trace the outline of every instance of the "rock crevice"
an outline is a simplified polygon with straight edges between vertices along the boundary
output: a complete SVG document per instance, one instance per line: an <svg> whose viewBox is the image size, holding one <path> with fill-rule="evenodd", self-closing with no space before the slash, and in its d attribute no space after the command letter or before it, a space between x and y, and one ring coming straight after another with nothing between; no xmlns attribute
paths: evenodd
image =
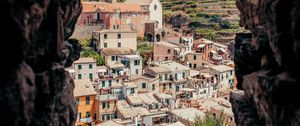
<svg viewBox="0 0 300 126"><path fill-rule="evenodd" d="M0 6L2 14L1 18L6 29L1 33L2 47L0 51L2 55L0 77L0 114L1 112L0 120L2 124L13 126L14 125L20 125L24 126L29 125L74 125L77 111L73 96L74 82L63 68L71 66L72 62L79 58L81 48L77 40L68 40L73 33L76 21L82 10L82 6L80 0L0 0Z"/></svg>
<svg viewBox="0 0 300 126"><path fill-rule="evenodd" d="M235 53L236 74L238 82L237 88L243 91L238 91L232 92L230 100L234 111L236 124L242 126L249 125L267 125L272 126L295 125L300 125L300 108L299 104L300 98L300 94L296 92L300 89L299 73L300 55L300 48L299 44L300 34L300 13L300 0L237 0L236 2L237 6L241 13L240 25L251 31L249 34L236 34Z"/></svg>

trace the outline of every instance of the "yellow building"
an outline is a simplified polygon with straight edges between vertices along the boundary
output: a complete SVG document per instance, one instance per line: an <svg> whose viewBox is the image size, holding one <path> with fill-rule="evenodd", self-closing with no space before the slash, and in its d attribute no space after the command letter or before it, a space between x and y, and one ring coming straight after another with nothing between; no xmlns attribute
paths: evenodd
<svg viewBox="0 0 300 126"><path fill-rule="evenodd" d="M77 115L76 126L90 126L98 121L98 111L99 113L98 101L96 100L96 96L97 94L92 85L91 81L88 79L84 79L82 80L74 80L75 83L74 96L76 103L78 111Z"/></svg>

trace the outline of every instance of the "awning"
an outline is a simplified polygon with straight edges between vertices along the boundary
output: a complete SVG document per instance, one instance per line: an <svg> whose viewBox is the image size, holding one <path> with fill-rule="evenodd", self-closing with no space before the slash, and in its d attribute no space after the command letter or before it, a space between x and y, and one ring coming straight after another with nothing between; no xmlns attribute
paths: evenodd
<svg viewBox="0 0 300 126"><path fill-rule="evenodd" d="M205 46L205 44L200 44L196 47L200 48L204 48Z"/></svg>
<svg viewBox="0 0 300 126"><path fill-rule="evenodd" d="M214 50L209 51L214 54L218 53Z"/></svg>
<svg viewBox="0 0 300 126"><path fill-rule="evenodd" d="M119 63L116 64L108 65L109 68L121 68L125 67L123 64Z"/></svg>
<svg viewBox="0 0 300 126"><path fill-rule="evenodd" d="M75 70L73 69L68 69L67 71L70 73L75 73Z"/></svg>
<svg viewBox="0 0 300 126"><path fill-rule="evenodd" d="M107 70L105 69L98 69L97 72L107 72Z"/></svg>

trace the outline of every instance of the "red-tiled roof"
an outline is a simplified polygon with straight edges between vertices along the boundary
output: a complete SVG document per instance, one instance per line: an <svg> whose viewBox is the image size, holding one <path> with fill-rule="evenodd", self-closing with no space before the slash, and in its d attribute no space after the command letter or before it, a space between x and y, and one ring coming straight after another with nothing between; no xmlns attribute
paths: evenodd
<svg viewBox="0 0 300 126"><path fill-rule="evenodd" d="M120 3L116 3L112 4L103 2L82 2L83 8L83 12L94 12L98 10L102 12L116 12L114 11L119 10L121 12L144 12L146 11L142 9L140 5L136 4L130 4Z"/></svg>

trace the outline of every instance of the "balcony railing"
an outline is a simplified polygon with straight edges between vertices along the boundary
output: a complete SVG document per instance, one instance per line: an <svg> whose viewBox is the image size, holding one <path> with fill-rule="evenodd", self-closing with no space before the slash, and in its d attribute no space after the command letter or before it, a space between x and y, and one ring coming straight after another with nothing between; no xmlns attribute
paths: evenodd
<svg viewBox="0 0 300 126"><path fill-rule="evenodd" d="M81 117L80 122L87 123L91 123L92 121L92 117L87 117L89 118L82 118Z"/></svg>

